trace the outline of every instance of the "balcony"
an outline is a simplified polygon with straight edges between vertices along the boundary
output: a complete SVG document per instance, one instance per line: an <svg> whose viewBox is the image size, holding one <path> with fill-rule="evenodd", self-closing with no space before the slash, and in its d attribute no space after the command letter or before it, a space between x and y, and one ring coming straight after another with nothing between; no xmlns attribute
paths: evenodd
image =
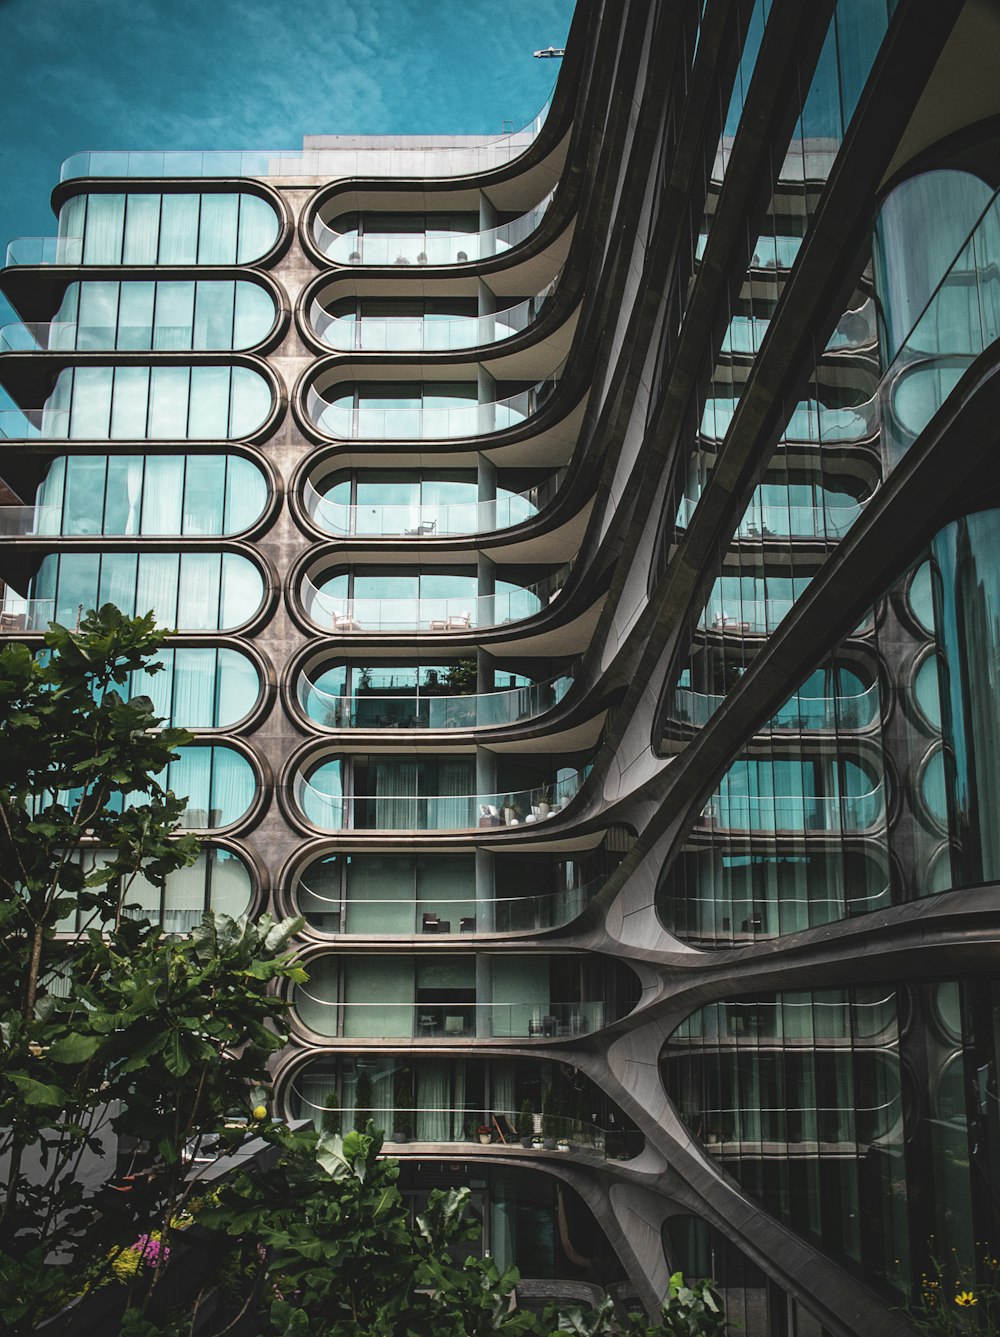
<svg viewBox="0 0 1000 1337"><path fill-rule="evenodd" d="M815 731L857 730L871 726L879 716L880 698L877 682L859 694L810 697L795 695L757 732L784 731L796 732ZM672 714L676 720L699 726L706 725L726 699L725 695L698 692L679 685L674 693Z"/></svg>
<svg viewBox="0 0 1000 1337"><path fill-rule="evenodd" d="M589 772L589 767L546 785L508 793L424 795L352 794L328 792L314 781L318 775L339 785L340 770L321 766L312 772L313 781L300 772L294 777L293 794L297 808L315 828L326 831L354 830L401 831L499 830L538 825L557 815L571 803Z"/></svg>
<svg viewBox="0 0 1000 1337"><path fill-rule="evenodd" d="M865 503L860 502L839 506L801 506L764 503L756 500L749 506L733 536L734 540L800 539L815 540L842 539L860 515ZM686 496L681 499L676 522L678 529L686 529L691 522L700 498Z"/></svg>
<svg viewBox="0 0 1000 1337"><path fill-rule="evenodd" d="M302 577L300 599L311 622L340 634L402 632L449 633L503 626L530 618L556 598L568 573L568 568L563 568L535 587L518 587L488 595L462 594L449 597L384 598L346 597L316 586L308 576Z"/></svg>
<svg viewBox="0 0 1000 1337"><path fill-rule="evenodd" d="M338 880L333 891L320 883L321 871L318 876L307 869L312 885L303 876L298 880L294 894L297 910L317 932L333 935L384 935L409 936L419 934L454 936L466 934L529 932L565 925L576 919L605 880L599 877L582 886L517 897L477 899L474 885L465 897L434 893L413 897L370 897L355 899L343 893Z"/></svg>
<svg viewBox="0 0 1000 1337"><path fill-rule="evenodd" d="M554 196L551 192L524 215L493 228L480 231L439 229L362 233L356 230L337 232L318 216L314 220L313 235L318 248L329 259L341 265L390 266L419 265L441 266L474 263L503 253L527 239L538 227Z"/></svg>
<svg viewBox="0 0 1000 1337"><path fill-rule="evenodd" d="M562 700L574 680L564 675L544 682L487 693L446 695L427 690L410 694L370 691L353 695L339 695L326 692L303 675L298 679L297 696L300 707L310 720L324 728L337 729L361 728L366 729L391 728L439 730L501 727L536 718L551 710Z"/></svg>
<svg viewBox="0 0 1000 1337"><path fill-rule="evenodd" d="M303 502L307 512L319 529L338 536L352 535L378 537L430 538L495 532L510 528L532 519L557 491L566 471L560 470L541 485L523 494L505 493L489 500L475 501L344 504L321 492L307 479L303 491Z"/></svg>
<svg viewBox="0 0 1000 1337"><path fill-rule="evenodd" d="M555 280L540 295L509 307L484 315L467 315L392 317L333 315L316 299L310 306L310 324L317 337L330 348L340 351L453 351L502 342L527 329L535 322L555 288Z"/></svg>
<svg viewBox="0 0 1000 1337"><path fill-rule="evenodd" d="M7 635L25 632L43 632L48 630L49 623L55 619L55 599L24 599L8 588L4 592L3 604L0 610L0 634ZM76 619L77 628L83 615L84 605L80 604Z"/></svg>
<svg viewBox="0 0 1000 1337"><path fill-rule="evenodd" d="M823 795L742 795L718 792L702 811L701 822L712 829L763 832L861 832L875 827L885 818L885 786L880 782L866 793Z"/></svg>
<svg viewBox="0 0 1000 1337"><path fill-rule="evenodd" d="M306 395L306 414L313 425L327 436L339 439L376 440L449 440L487 435L516 427L539 411L555 389L562 371L562 366L535 385L493 402L479 402L476 384L463 385L460 393L433 395L434 382L393 387L392 395L374 395L379 382L366 382L361 392L343 383L334 383L329 374L323 391L311 384ZM336 394L332 401L324 391Z"/></svg>
<svg viewBox="0 0 1000 1337"><path fill-rule="evenodd" d="M438 1004L367 1001L355 1003L329 1000L311 991L309 984L294 986L293 1007L311 1031L323 1036L374 1039L456 1040L507 1038L562 1039L592 1034L616 1018L614 1007L602 1001L584 1002L509 1003L447 1002Z"/></svg>
<svg viewBox="0 0 1000 1337"><path fill-rule="evenodd" d="M7 246L4 268L32 265L80 265L83 260L83 238L71 236L48 237L22 237L13 239Z"/></svg>
<svg viewBox="0 0 1000 1337"><path fill-rule="evenodd" d="M0 439L19 440L52 439L66 439L69 431L70 414L68 409L44 408L1 408L0 413Z"/></svg>
<svg viewBox="0 0 1000 1337"><path fill-rule="evenodd" d="M814 444L850 444L872 440L879 432L879 402L877 395L859 405L830 407L814 400L797 404L786 424L781 435L781 440ZM740 402L733 398L714 398L706 400L700 427L701 436L708 441L720 442L725 438Z"/></svg>

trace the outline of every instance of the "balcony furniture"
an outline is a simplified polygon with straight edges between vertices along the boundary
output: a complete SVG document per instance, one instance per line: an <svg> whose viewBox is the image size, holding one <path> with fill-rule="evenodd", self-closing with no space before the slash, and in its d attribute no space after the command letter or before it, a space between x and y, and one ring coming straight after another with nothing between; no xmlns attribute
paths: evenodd
<svg viewBox="0 0 1000 1337"><path fill-rule="evenodd" d="M722 612L715 614L713 625L716 630L738 630L744 632L750 632L750 623L741 621L737 618L731 617Z"/></svg>
<svg viewBox="0 0 1000 1337"><path fill-rule="evenodd" d="M528 1033L529 1037L541 1037L544 1033L542 1019L535 1017L529 1019L528 1028Z"/></svg>
<svg viewBox="0 0 1000 1337"><path fill-rule="evenodd" d="M544 1036L549 1037L555 1037L558 1032L558 1022L556 1017L552 1015L547 1015L542 1018L542 1031Z"/></svg>
<svg viewBox="0 0 1000 1337"><path fill-rule="evenodd" d="M469 611L465 611L456 615L451 615L441 619L430 619L430 631L468 630L471 625L471 615Z"/></svg>
<svg viewBox="0 0 1000 1337"><path fill-rule="evenodd" d="M464 916L460 918L460 932L475 932L476 926L476 921L475 916Z"/></svg>
<svg viewBox="0 0 1000 1337"><path fill-rule="evenodd" d="M438 1019L435 1014L425 1013L418 1014L417 1023L418 1036L431 1036L438 1028Z"/></svg>
<svg viewBox="0 0 1000 1337"><path fill-rule="evenodd" d="M404 535L409 536L424 536L432 534L436 529L436 520L430 520L428 521L421 521L416 527L412 528L404 529Z"/></svg>
<svg viewBox="0 0 1000 1337"><path fill-rule="evenodd" d="M441 931L441 922L437 914L429 913L424 913L422 917L422 931L425 933L437 933Z"/></svg>
<svg viewBox="0 0 1000 1337"><path fill-rule="evenodd" d="M0 615L0 631L5 632L11 632L22 631L26 629L27 615L22 612L5 612Z"/></svg>
<svg viewBox="0 0 1000 1337"><path fill-rule="evenodd" d="M465 1015L445 1015L444 1020L444 1031L445 1035L464 1035L467 1029Z"/></svg>
<svg viewBox="0 0 1000 1337"><path fill-rule="evenodd" d="M486 804L481 804L479 819L478 823L479 827L498 827L503 824L496 807Z"/></svg>
<svg viewBox="0 0 1000 1337"><path fill-rule="evenodd" d="M332 616L333 630L341 632L350 632L362 630L361 624L354 618L353 606L349 603L346 610L343 614L333 610Z"/></svg>

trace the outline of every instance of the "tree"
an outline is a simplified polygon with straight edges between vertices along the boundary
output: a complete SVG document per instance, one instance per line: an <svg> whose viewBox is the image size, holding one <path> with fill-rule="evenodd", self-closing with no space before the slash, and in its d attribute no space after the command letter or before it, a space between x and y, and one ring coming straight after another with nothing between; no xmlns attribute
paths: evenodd
<svg viewBox="0 0 1000 1337"><path fill-rule="evenodd" d="M141 1231L157 1241L153 1289L167 1261L172 1224L194 1190L188 1178L190 1158L210 1136L223 1147L245 1137L245 1128L226 1131L226 1117L246 1110L268 1055L284 1042L269 981L305 977L283 951L298 922L249 926L210 916L188 937L171 936L129 909L137 878L156 883L198 857L198 841L175 833L185 802L165 789L159 776L191 734L162 728L148 697L127 695L133 674L157 672L153 657L165 639L149 615L131 620L110 605L88 613L75 633L53 624L40 655L17 643L0 650L0 1147L6 1170L0 1194L0 1309L11 1332L30 1332L73 1291L82 1275L96 1285ZM89 1197L79 1171L104 1155L109 1132L130 1139L135 1153L129 1181Z"/></svg>

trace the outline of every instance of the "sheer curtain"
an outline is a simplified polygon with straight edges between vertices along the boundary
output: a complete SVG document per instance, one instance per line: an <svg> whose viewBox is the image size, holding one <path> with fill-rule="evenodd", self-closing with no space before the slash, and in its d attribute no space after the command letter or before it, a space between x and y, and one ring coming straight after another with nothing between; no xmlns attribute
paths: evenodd
<svg viewBox="0 0 1000 1337"><path fill-rule="evenodd" d="M375 777L375 829L399 830L414 829L418 827L418 763L414 758L373 758L369 766L369 775Z"/></svg>
<svg viewBox="0 0 1000 1337"><path fill-rule="evenodd" d="M423 1142L442 1142L457 1140L453 1125L460 1120L464 1123L464 1116L449 1113L451 1084L449 1078L450 1061L445 1059L427 1059L418 1063L416 1073L416 1103L418 1107L415 1124L417 1140ZM457 1060L457 1065L462 1066L462 1060Z"/></svg>
<svg viewBox="0 0 1000 1337"><path fill-rule="evenodd" d="M173 697L173 717L178 727L191 728L210 728L217 724L215 692L217 657L220 652L213 648L185 647L174 650Z"/></svg>
<svg viewBox="0 0 1000 1337"><path fill-rule="evenodd" d="M179 556L175 553L142 553L139 558L137 585L135 600L136 611L141 614L153 609L158 625L172 628L177 625L177 607Z"/></svg>
<svg viewBox="0 0 1000 1337"><path fill-rule="evenodd" d="M414 932L414 856L384 856L369 854L352 858L347 872L347 932L380 934L387 933L405 934Z"/></svg>
<svg viewBox="0 0 1000 1337"><path fill-rule="evenodd" d="M213 826L227 825L243 816L253 801L256 789L256 782L253 768L243 755L228 747L216 747L211 749L211 788L210 819Z"/></svg>
<svg viewBox="0 0 1000 1337"><path fill-rule="evenodd" d="M469 828L477 825L474 814L475 796L474 764L472 758L440 759L437 766L437 794L427 800L427 829L451 830Z"/></svg>

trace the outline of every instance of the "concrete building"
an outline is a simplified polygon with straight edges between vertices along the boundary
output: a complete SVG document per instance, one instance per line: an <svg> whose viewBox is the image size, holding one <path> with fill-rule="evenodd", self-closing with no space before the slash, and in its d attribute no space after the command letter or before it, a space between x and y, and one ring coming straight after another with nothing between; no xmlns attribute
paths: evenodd
<svg viewBox="0 0 1000 1337"><path fill-rule="evenodd" d="M1000 7L985 0L580 0L553 101L536 123L506 139L310 137L300 153L86 153L68 160L53 194L57 236L12 242L0 283L24 322L0 331L0 380L23 408L1 413L3 635L29 638L99 602L156 614L179 632L152 687L162 712L199 735L169 777L207 851L147 907L182 932L204 911L301 913L309 981L290 996L293 1039L273 1073L280 1109L337 1128L373 1113L416 1201L437 1183L472 1183L488 1249L536 1283L596 1283L655 1307L674 1268L716 1278L749 1337L903 1334L934 1256L950 1257L944 1291L995 1277L1000 1120L997 878L1000 874L1000 494L997 490L1000 304Z"/></svg>

